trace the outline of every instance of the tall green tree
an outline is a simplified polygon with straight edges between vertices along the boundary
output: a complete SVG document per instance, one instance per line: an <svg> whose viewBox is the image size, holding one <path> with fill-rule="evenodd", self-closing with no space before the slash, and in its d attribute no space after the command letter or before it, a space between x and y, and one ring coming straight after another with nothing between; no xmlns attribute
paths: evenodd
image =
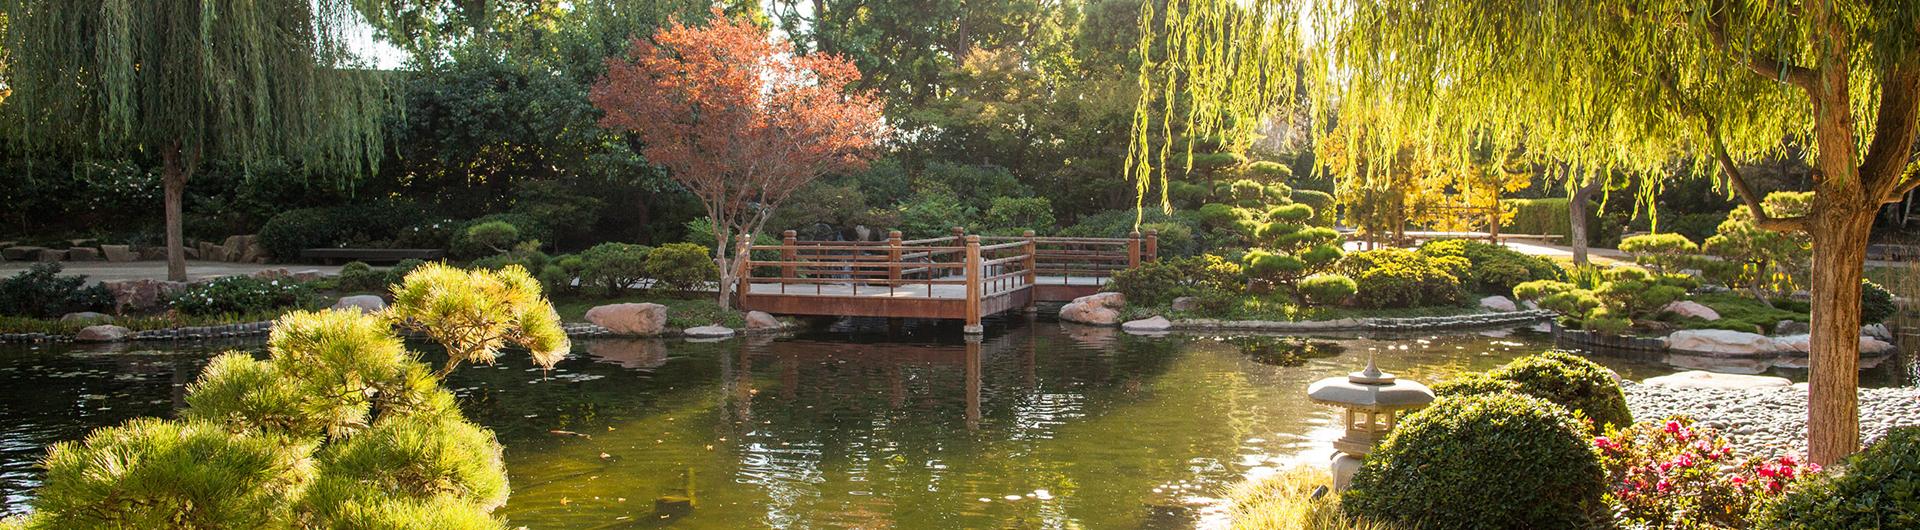
<svg viewBox="0 0 1920 530"><path fill-rule="evenodd" d="M1551 158L1587 167L1624 169L1659 176L1676 153L1692 153L1699 163L1717 167L1722 186L1745 203L1759 228L1808 232L1814 241L1809 437L1811 460L1828 465L1859 449L1857 390L1860 279L1874 212L1920 186L1920 167L1912 159L1920 107L1920 1L1810 0L1789 3L1718 0L1374 1L1260 1L1290 25L1304 20L1314 28L1312 41L1264 42L1247 35L1221 40L1216 33L1186 30L1207 16L1206 6L1228 0L1174 1L1167 17L1169 49L1234 50L1235 54L1311 61L1319 118L1365 119L1378 141L1364 148L1384 151L1412 139L1463 152L1482 130ZM1808 146L1815 198L1807 215L1783 218L1768 213L1741 165L1784 152L1783 140ZM1226 87L1284 78L1270 69L1228 71ZM1212 54L1172 55L1182 65L1207 65ZM1197 90L1200 101L1234 101ZM1639 194L1646 201L1654 188L1648 183Z"/></svg>
<svg viewBox="0 0 1920 530"><path fill-rule="evenodd" d="M169 280L187 279L182 232L182 201L187 182L210 160L258 161L278 157L293 160L305 174L346 179L373 170L380 158L382 139L381 116L391 104L385 74L364 69L354 56L349 36L357 15L346 0L175 0L75 2L52 0L0 0L7 21L3 47L8 50L7 82L13 91L0 111L5 127L25 149L110 158L157 159L162 168Z"/></svg>

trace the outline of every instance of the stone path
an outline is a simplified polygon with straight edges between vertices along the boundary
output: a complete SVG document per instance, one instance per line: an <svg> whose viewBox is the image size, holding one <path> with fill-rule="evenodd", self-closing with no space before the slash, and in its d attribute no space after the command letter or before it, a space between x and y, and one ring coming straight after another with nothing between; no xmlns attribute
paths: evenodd
<svg viewBox="0 0 1920 530"><path fill-rule="evenodd" d="M62 275L86 275L90 284L105 281L148 279L163 281L166 277L166 263L162 261L135 261L131 262L62 262ZM338 275L341 266L295 264L256 264L189 260L186 265L190 281L235 275L246 275L265 270L284 269L292 272L317 271L327 275ZM0 277L12 276L29 268L35 262L15 261L0 262Z"/></svg>
<svg viewBox="0 0 1920 530"><path fill-rule="evenodd" d="M1658 386L1625 382L1622 388L1636 420L1648 421L1679 414L1693 417L1698 423L1721 430L1738 449L1757 456L1804 455L1806 450L1806 388L1804 384L1784 386L1739 388L1705 388L1678 386ZM1920 426L1920 387L1868 388L1859 390L1860 428L1863 443L1872 443L1896 426Z"/></svg>

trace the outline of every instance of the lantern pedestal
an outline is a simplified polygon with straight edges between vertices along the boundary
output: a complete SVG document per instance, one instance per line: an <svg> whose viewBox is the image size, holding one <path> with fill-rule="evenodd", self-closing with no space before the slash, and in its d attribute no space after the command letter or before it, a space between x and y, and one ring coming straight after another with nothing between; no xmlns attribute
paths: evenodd
<svg viewBox="0 0 1920 530"><path fill-rule="evenodd" d="M1337 452L1330 465L1335 491L1343 491L1350 485L1353 474L1358 471L1370 449L1397 426L1398 416L1404 412L1423 408L1435 399L1431 390L1416 381L1400 381L1392 374L1380 371L1371 357L1366 368L1343 377L1328 378L1312 383L1308 392L1310 399L1317 403L1343 407L1344 434L1332 444Z"/></svg>

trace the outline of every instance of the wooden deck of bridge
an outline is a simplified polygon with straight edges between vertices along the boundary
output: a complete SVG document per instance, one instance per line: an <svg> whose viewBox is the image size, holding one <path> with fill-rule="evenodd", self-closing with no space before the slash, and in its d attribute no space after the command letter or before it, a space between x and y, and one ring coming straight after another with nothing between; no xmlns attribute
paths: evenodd
<svg viewBox="0 0 1920 530"><path fill-rule="evenodd" d="M756 245L741 237L737 245L734 292L737 308L789 315L964 319L968 333L981 332L981 318L1010 310L1031 308L1038 302L1065 301L1099 291L1113 273L1157 257L1157 236L1135 232L1123 238L1036 237L1030 230L1021 236L987 236L967 234L957 227L951 236L905 241L897 230L885 242L799 241L794 231L787 231L779 245Z"/></svg>

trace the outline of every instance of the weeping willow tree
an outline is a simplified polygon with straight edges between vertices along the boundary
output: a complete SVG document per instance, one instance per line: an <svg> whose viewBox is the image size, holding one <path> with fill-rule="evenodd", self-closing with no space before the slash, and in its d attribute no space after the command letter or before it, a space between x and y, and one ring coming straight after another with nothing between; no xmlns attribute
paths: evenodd
<svg viewBox="0 0 1920 530"><path fill-rule="evenodd" d="M14 141L28 150L60 152L76 156L157 160L162 170L169 280L186 279L181 204L186 184L208 160L232 160L244 163L282 157L310 174L342 178L371 171L382 153L380 117L391 104L383 74L358 68L349 46L351 25L357 16L347 0L109 0L93 2L50 0L0 0L0 16L7 20L0 46L6 50L6 82L12 91L0 113Z"/></svg>
<svg viewBox="0 0 1920 530"><path fill-rule="evenodd" d="M1920 101L1920 1L1552 0L1526 2L1470 0L1256 0L1254 9L1283 15L1299 13L1315 38L1260 47L1261 42L1187 30L1210 19L1205 10L1168 11L1171 22L1147 24L1157 49L1241 48L1241 53L1278 58L1301 57L1312 65L1314 114L1323 127L1334 117L1366 130L1373 143L1353 147L1384 153L1406 141L1464 153L1485 131L1504 144L1524 144L1528 151L1601 176L1624 170L1652 176L1639 189L1643 200L1649 199L1665 166L1678 156L1702 167L1671 174L1717 174L1716 183L1747 206L1760 227L1778 231L1805 231L1814 241L1812 340L1808 433L1812 460L1828 465L1858 449L1857 380L1862 269L1872 220L1879 208L1920 187L1914 148ZM1807 216L1770 216L1741 167L1753 161L1790 155L1789 146L1804 147L1814 171L1814 203ZM1169 70L1205 68L1209 55L1176 53L1164 59L1185 64ZM1235 72L1230 83L1271 83L1284 72ZM1209 90L1187 90L1196 107L1235 101ZM1570 179L1570 189L1585 188L1587 176ZM1150 85L1157 90L1172 86L1170 77Z"/></svg>

